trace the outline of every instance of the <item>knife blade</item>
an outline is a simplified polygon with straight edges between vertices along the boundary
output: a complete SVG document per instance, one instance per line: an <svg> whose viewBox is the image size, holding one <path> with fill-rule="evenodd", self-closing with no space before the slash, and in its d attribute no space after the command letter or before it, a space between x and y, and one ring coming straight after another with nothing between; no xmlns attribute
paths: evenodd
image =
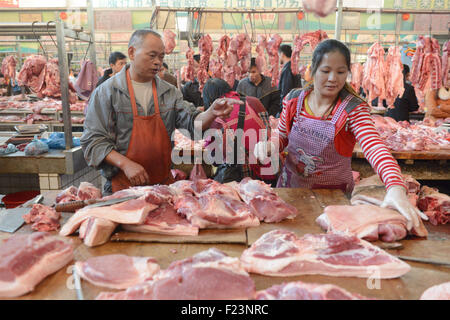
<svg viewBox="0 0 450 320"><path fill-rule="evenodd" d="M81 282L78 273L77 274L76 269L74 266L72 273L73 273L74 281L75 288L78 301L79 300L84 300L84 297L81 285Z"/></svg>
<svg viewBox="0 0 450 320"><path fill-rule="evenodd" d="M450 267L450 262L439 261L431 259L423 258L410 257L408 256L394 255L398 258L402 260L405 260L415 262L430 264L439 265L443 266Z"/></svg>
<svg viewBox="0 0 450 320"><path fill-rule="evenodd" d="M106 200L95 199L85 200L73 201L64 203L56 204L54 209L58 212L74 212L79 209L84 208L91 208L104 206L108 206L135 199L142 195L134 195L130 196L121 198Z"/></svg>

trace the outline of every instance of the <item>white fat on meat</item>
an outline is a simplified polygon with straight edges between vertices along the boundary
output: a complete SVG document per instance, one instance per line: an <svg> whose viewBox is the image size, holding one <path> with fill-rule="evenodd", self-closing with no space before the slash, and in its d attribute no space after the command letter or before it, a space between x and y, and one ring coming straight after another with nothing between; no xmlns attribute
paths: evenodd
<svg viewBox="0 0 450 320"><path fill-rule="evenodd" d="M284 283L275 285L265 290L258 291L255 296L255 300L366 300L367 298L358 294L351 293L342 288L332 284L324 284L306 283L299 281L294 282Z"/></svg>
<svg viewBox="0 0 450 320"><path fill-rule="evenodd" d="M424 291L420 298L420 300L450 300L450 282L446 282L438 285L433 286Z"/></svg>
<svg viewBox="0 0 450 320"><path fill-rule="evenodd" d="M115 292L102 292L97 296L96 300L202 300L206 299L211 300L252 299L255 293L255 284L248 274L241 266L238 258L233 258L214 248L199 253L189 258L171 263L169 267L155 275L153 279L129 288L125 291Z"/></svg>
<svg viewBox="0 0 450 320"><path fill-rule="evenodd" d="M160 271L160 268L155 259L151 257L134 257L121 254L115 254L111 255L93 257L83 262L77 261L75 265L76 272L85 280L97 286L115 289L126 289L133 286L148 280L152 278L156 273Z"/></svg>
<svg viewBox="0 0 450 320"><path fill-rule="evenodd" d="M111 235L114 231L118 225L118 224L109 220L101 218L89 217L83 221L79 228L79 238L83 239L83 243L87 246L92 247L104 244L109 240Z"/></svg>
<svg viewBox="0 0 450 320"><path fill-rule="evenodd" d="M31 234L17 234L12 236L0 245L0 297L16 297L21 296L33 290L43 279L59 270L73 260L73 248L71 244L47 233L43 232L36 232Z"/></svg>
<svg viewBox="0 0 450 320"><path fill-rule="evenodd" d="M248 249L244 251L241 257L241 263L248 272L256 273L268 276L294 276L310 274L318 274L332 276L343 276L369 278L375 271L381 279L387 279L400 277L411 270L409 265L370 243L353 236L342 234L328 234L306 235L300 238L290 231L284 230L275 230L265 234ZM286 239L295 245L287 251L282 251L285 247L280 248L276 257L272 251L270 256L266 255L267 248L272 246L276 247L278 238Z"/></svg>

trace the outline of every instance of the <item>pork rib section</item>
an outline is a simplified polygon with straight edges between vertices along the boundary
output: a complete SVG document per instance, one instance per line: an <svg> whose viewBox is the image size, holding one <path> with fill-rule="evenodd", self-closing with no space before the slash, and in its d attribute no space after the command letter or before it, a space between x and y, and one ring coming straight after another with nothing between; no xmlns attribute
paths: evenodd
<svg viewBox="0 0 450 320"><path fill-rule="evenodd" d="M264 221L269 223L274 222L279 222L285 219L292 219L296 217L298 213L297 209L291 205L288 204L277 195L269 185L259 180L253 180L249 178L245 178L238 184L233 185L245 203L246 203L253 208L260 221Z"/></svg>
<svg viewBox="0 0 450 320"><path fill-rule="evenodd" d="M131 224L142 224L149 212L157 208L158 206L147 201L147 196L145 195L140 198L105 207L96 207L92 208L86 207L77 211L66 223L60 230L60 235L67 236L75 232L83 222L86 219L90 217L94 217L106 219L116 223Z"/></svg>
<svg viewBox="0 0 450 320"><path fill-rule="evenodd" d="M25 294L33 290L44 278L60 269L70 262L73 258L73 249L71 245L60 239L47 233L41 232L36 232L31 234L21 234L13 235L0 245L0 297L17 297Z"/></svg>
<svg viewBox="0 0 450 320"><path fill-rule="evenodd" d="M352 294L344 289L332 284L325 284L305 283L300 281L296 281L273 286L265 290L259 291L256 294L255 299L258 300L366 300L367 298L357 294Z"/></svg>
<svg viewBox="0 0 450 320"><path fill-rule="evenodd" d="M438 285L433 286L424 291L421 297L420 296L420 300L450 300L450 282L446 282Z"/></svg>
<svg viewBox="0 0 450 320"><path fill-rule="evenodd" d="M295 276L311 274L319 274L328 276L369 278L373 276L382 279L399 278L411 269L409 265L370 243L353 236L341 234L308 234L300 238L290 231L284 230L275 230L261 236L250 248L244 251L241 257L241 263L248 272L271 276Z"/></svg>
<svg viewBox="0 0 450 320"><path fill-rule="evenodd" d="M160 270L160 268L155 259L151 257L133 257L121 254L115 254L111 255L107 255L90 258L84 262L78 261L75 264L76 272L85 280L97 286L120 290L128 288L148 280Z"/></svg>
<svg viewBox="0 0 450 320"><path fill-rule="evenodd" d="M340 205L326 206L323 214L318 217L316 221L321 227L329 233L338 232L351 234L368 241L375 241L379 239L385 242L391 242L405 238L407 234L406 223L406 218L399 213L393 210L379 207L374 205L360 205L354 206Z"/></svg>
<svg viewBox="0 0 450 320"><path fill-rule="evenodd" d="M229 257L224 253L214 248L212 248L186 259L174 262L166 269L155 275L153 279L120 292L103 292L98 295L96 299L101 300L207 300L252 299L255 293L255 284L246 271L242 268L238 258Z"/></svg>

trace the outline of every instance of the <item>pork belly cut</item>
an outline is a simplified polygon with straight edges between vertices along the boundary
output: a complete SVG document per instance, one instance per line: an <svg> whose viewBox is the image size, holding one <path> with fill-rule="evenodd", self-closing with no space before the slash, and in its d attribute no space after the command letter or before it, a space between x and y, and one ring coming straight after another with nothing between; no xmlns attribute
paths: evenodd
<svg viewBox="0 0 450 320"><path fill-rule="evenodd" d="M255 300L366 300L367 298L358 294L351 293L342 288L332 284L325 284L305 283L300 281L296 281L273 286L265 290L258 291L255 296Z"/></svg>
<svg viewBox="0 0 450 320"><path fill-rule="evenodd" d="M109 220L101 218L89 217L84 220L80 226L79 231L79 238L83 239L84 244L87 246L92 247L104 244L109 240L111 235L114 231L118 225L118 224Z"/></svg>
<svg viewBox="0 0 450 320"><path fill-rule="evenodd" d="M248 272L261 274L269 276L294 276L310 274L318 274L331 276L354 277L368 278L372 276L382 279L398 278L411 270L409 265L370 243L353 236L342 234L308 234L300 238L290 231L284 230L274 230L263 235L248 249L244 251L241 257L241 263Z"/></svg>
<svg viewBox="0 0 450 320"><path fill-rule="evenodd" d="M433 286L424 291L420 298L420 300L450 300L450 282L446 282L438 285Z"/></svg>
<svg viewBox="0 0 450 320"><path fill-rule="evenodd" d="M126 289L150 279L161 269L153 257L134 257L121 254L113 254L89 258L89 259L83 262L77 261L75 264L76 272L85 280L97 286L115 289Z"/></svg>
<svg viewBox="0 0 450 320"><path fill-rule="evenodd" d="M245 270L242 268L238 258L230 257L215 248L211 248L186 259L173 262L167 269L163 270L154 276L152 280L139 284L124 291L118 292L103 292L98 295L96 299L101 300L218 300L241 299L253 299L255 292L255 286L253 281Z"/></svg>
<svg viewBox="0 0 450 320"><path fill-rule="evenodd" d="M16 297L21 296L31 291L45 278L49 275L59 270L67 264L73 259L73 249L70 244L56 237L44 232L36 232L31 234L17 234L10 237L0 245L0 297Z"/></svg>

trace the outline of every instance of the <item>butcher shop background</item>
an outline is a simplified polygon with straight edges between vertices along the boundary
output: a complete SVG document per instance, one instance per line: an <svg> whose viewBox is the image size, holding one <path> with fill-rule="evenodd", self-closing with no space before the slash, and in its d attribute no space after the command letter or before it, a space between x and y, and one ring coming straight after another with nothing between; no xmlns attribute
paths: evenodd
<svg viewBox="0 0 450 320"><path fill-rule="evenodd" d="M215 43L223 34L247 33L256 41L256 33L279 33L285 42L291 44L294 35L320 29L324 29L331 38L334 34L336 18L334 14L321 19L306 12L300 20L296 13L283 13L245 14L231 13L232 8L250 9L301 8L302 0L144 0L93 0L98 65L107 67L107 59L111 51L126 52L128 40L133 30L148 27L153 11L153 5L164 7L196 7L224 9L224 13L203 13L200 26L200 33L209 33ZM450 0L344 0L344 7L368 8L367 12L343 12L341 40L346 42L352 51L352 60L364 62L367 50L373 42L378 41L387 46L395 42L396 14L379 13L379 8L400 9L425 9L448 10ZM87 28L87 13L79 10L86 7L86 0L42 0L38 1L24 0L14 0L8 1L0 0L0 21L11 22L53 21L58 17L60 12L65 12L67 17L65 21L69 25L80 25ZM430 33L448 37L448 25L450 15L411 14L407 20L401 19L399 35L400 43L404 48L402 58L406 64L410 64L409 55L415 46L407 43L416 41L417 35ZM164 28L178 32L187 31L188 12L173 12L167 17L167 12L160 12L156 25L161 32ZM17 43L13 41L9 43L3 42L0 47L0 56L20 51L21 55L25 57L30 54L42 53L38 42ZM184 53L188 46L187 40L179 40L173 54L166 58L172 68L177 68L185 63ZM77 68L77 62L83 57L87 47L73 44L69 40L67 51L74 53L73 68ZM49 41L43 46L52 55L56 55L57 48ZM310 51L306 50L301 57L301 63L310 63ZM191 22L195 28L198 20L195 19Z"/></svg>

